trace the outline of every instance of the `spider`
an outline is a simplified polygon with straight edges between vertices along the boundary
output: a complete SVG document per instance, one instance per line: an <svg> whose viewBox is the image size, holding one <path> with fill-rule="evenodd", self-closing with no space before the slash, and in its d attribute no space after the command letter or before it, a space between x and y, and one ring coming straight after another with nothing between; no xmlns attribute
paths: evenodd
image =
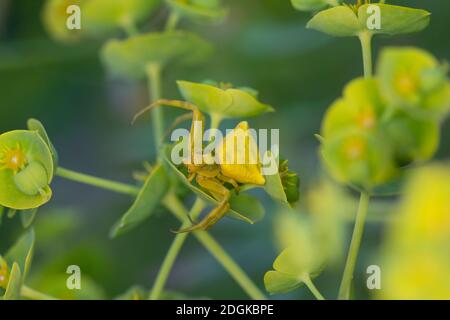
<svg viewBox="0 0 450 320"><path fill-rule="evenodd" d="M214 208L199 222L187 228L175 231L175 233L191 232L198 230L205 230L209 228L219 221L230 209L230 202L231 191L224 185L228 184L238 193L241 185L247 184L256 185L265 185L265 179L261 172L261 167L258 156L254 154L253 163L247 155L249 142L249 137L245 137L245 145L238 144L237 148L243 148L246 150L238 150L234 148L230 151L238 154L244 152L246 155L243 163L233 163L223 162L211 164L206 163L202 156L201 161L183 161L183 165L187 168L187 180L192 183L195 180L200 187L218 201L218 205ZM192 121L189 141L190 159L194 159L196 154L203 153L203 145L200 150L196 150L194 141L197 135L201 134L201 140L203 136L205 118L196 105L183 101L162 99L153 103L139 112L134 118L133 122L143 114L148 111L156 107L163 106L167 106L187 110L192 112ZM226 150L226 141L236 137L230 136L234 133L229 133L221 143L219 147L223 156L231 150ZM244 121L237 125L236 130L243 130L239 132L247 132L248 128L248 123ZM194 131L194 125L197 120L201 125L201 132Z"/></svg>

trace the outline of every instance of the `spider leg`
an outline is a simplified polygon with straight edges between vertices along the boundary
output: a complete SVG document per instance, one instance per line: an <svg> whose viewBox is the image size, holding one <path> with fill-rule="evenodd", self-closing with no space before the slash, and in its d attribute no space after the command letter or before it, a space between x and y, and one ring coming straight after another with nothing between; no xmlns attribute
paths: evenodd
<svg viewBox="0 0 450 320"><path fill-rule="evenodd" d="M231 184L235 190L237 194L239 193L240 189L240 188L237 182L233 179L225 176L219 173L217 176L217 180L218 179L221 181Z"/></svg>
<svg viewBox="0 0 450 320"><path fill-rule="evenodd" d="M198 223L192 226L175 232L175 233L179 233L188 232L199 230L205 230L209 228L216 223L227 213L230 208L229 200L230 196L229 190L222 185L218 179L198 176L196 180L201 187L209 191L217 196L220 195L221 199L217 207L210 211L205 218Z"/></svg>

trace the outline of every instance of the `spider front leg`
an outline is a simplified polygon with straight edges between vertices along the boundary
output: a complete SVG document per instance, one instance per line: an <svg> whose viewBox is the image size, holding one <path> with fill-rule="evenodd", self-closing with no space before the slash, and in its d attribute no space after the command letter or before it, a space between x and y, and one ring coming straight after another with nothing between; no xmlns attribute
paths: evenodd
<svg viewBox="0 0 450 320"><path fill-rule="evenodd" d="M217 222L227 213L230 208L229 200L230 198L230 191L222 185L220 181L215 178L211 178L205 177L198 175L196 180L200 186L210 192L219 202L218 206L212 210L207 215L202 221L197 224L192 226L175 232L175 233L179 233L188 232L199 230L205 230L209 228Z"/></svg>

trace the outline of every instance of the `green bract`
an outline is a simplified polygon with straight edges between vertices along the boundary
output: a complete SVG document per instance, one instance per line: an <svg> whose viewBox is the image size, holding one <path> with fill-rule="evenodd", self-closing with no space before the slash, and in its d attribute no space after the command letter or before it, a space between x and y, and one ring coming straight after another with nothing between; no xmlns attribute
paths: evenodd
<svg viewBox="0 0 450 320"><path fill-rule="evenodd" d="M336 1L330 0L291 0L291 2L294 8L301 11L314 11L322 9L328 6L328 5L332 5L340 2L337 0Z"/></svg>
<svg viewBox="0 0 450 320"><path fill-rule="evenodd" d="M418 32L426 28L430 21L430 12L425 10L399 6L384 4L364 4L358 10L358 18L361 26L372 33L377 34L385 34L392 35ZM373 29L369 30L367 25L370 24L370 20L374 14L373 7L378 7L380 11L380 29Z"/></svg>
<svg viewBox="0 0 450 320"><path fill-rule="evenodd" d="M21 210L35 208L40 206L47 202L50 198L52 193L49 186L53 177L54 166L51 152L48 146L37 131L32 131L18 130L5 133L0 136L0 205L14 209Z"/></svg>
<svg viewBox="0 0 450 320"><path fill-rule="evenodd" d="M130 78L141 78L145 77L148 67L154 65L164 66L169 63L194 64L201 62L211 54L212 49L209 43L192 33L180 31L175 31L171 32L142 34L125 40L111 40L106 43L102 50L102 57L104 62L110 71L114 74Z"/></svg>
<svg viewBox="0 0 450 320"><path fill-rule="evenodd" d="M201 111L220 118L230 118L251 117L260 115L264 113L275 111L272 107L258 101L255 91L245 88L222 88L218 86L207 84L182 81L177 81L178 87L184 99L196 105Z"/></svg>
<svg viewBox="0 0 450 320"><path fill-rule="evenodd" d="M407 165L414 161L422 161L429 160L435 153L438 147L440 136L439 124L435 121L427 119L421 119L415 118L404 112L399 112L382 125L381 129L389 137L389 141L394 145L394 151L397 162L400 166Z"/></svg>
<svg viewBox="0 0 450 320"><path fill-rule="evenodd" d="M274 262L273 266L274 270L268 271L264 277L264 283L267 290L271 293L284 293L295 289L301 285L302 283L319 274L322 268L324 262L318 242L314 238L311 225L302 222L297 214L293 212L282 213L284 223L278 224L277 233L279 243L284 249Z"/></svg>
<svg viewBox="0 0 450 320"><path fill-rule="evenodd" d="M373 133L368 133L363 130L357 129L350 129L323 141L321 151L325 164L329 171L335 179L343 183L355 185L370 191L373 187L389 181L394 177L396 172L391 147L386 141L385 137L379 134Z"/></svg>
<svg viewBox="0 0 450 320"><path fill-rule="evenodd" d="M147 17L148 17L161 1L161 0L88 0L82 9L83 24L82 28L87 34L96 35L100 35L114 31L119 28L129 29L133 27Z"/></svg>
<svg viewBox="0 0 450 320"><path fill-rule="evenodd" d="M121 218L112 229L110 233L111 237L116 237L126 232L140 224L153 214L155 210L167 193L170 186L170 182L163 166L159 166L154 168L147 178L132 206Z"/></svg>
<svg viewBox="0 0 450 320"><path fill-rule="evenodd" d="M90 0L47 0L45 4L43 9L42 16L43 22L47 30L52 37L56 40L64 42L74 42L79 40L82 36L82 30L84 29L79 30L75 29L70 31L67 27L67 20L69 16L69 13L67 13L67 8L72 5L76 5L80 7L84 4Z"/></svg>
<svg viewBox="0 0 450 320"><path fill-rule="evenodd" d="M385 109L382 99L380 96L377 81L373 79L367 79L359 78L352 81L345 87L343 97L334 102L325 115L322 127L322 136L326 139L335 135L349 128L357 128L368 131L372 131L376 129L380 118Z"/></svg>
<svg viewBox="0 0 450 320"><path fill-rule="evenodd" d="M172 9L179 14L188 18L194 21L202 23L217 23L222 21L225 17L228 11L222 7L220 0L166 0L166 1Z"/></svg>
<svg viewBox="0 0 450 320"><path fill-rule="evenodd" d="M322 11L315 15L308 23L307 27L313 29L320 31L333 36L357 36L363 32L368 32L372 34L385 34L394 35L422 31L429 23L430 17L430 13L424 10L384 4L367 4L359 7L346 5L338 6ZM376 19L379 13L379 28L371 25L373 19Z"/></svg>
<svg viewBox="0 0 450 320"><path fill-rule="evenodd" d="M30 229L21 237L18 240L8 252L4 258L0 257L0 288L6 289L3 296L3 300L15 300L20 299L22 286L26 278L31 265L33 253L34 253L35 235L34 230Z"/></svg>
<svg viewBox="0 0 450 320"><path fill-rule="evenodd" d="M380 88L388 103L393 107L402 109L412 113L419 117L430 115L441 116L449 111L450 105L450 84L446 77L446 71L444 67L440 65L432 55L420 49L414 48L387 48L382 51L377 71L377 75L380 80Z"/></svg>

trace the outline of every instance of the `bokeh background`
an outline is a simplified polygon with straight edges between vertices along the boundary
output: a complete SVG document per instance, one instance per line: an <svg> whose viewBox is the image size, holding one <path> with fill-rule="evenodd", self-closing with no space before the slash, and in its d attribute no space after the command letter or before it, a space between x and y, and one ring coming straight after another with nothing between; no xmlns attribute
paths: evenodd
<svg viewBox="0 0 450 320"><path fill-rule="evenodd" d="M132 171L141 168L141 162L155 158L150 123L144 121L135 126L129 125L133 114L148 102L145 83L132 83L109 78L97 55L102 42L84 42L73 45L62 45L51 40L41 22L42 0L0 0L0 132L23 128L29 117L36 117L44 123L59 153L61 164L65 167L99 176L132 183ZM251 126L265 128L281 128L281 154L290 161L290 168L298 172L301 178L301 204L323 176L317 154L318 141L313 136L318 133L323 113L348 81L362 74L361 54L357 39L336 39L304 28L311 14L295 11L288 0L228 0L223 2L231 10L223 25L204 27L182 22L181 26L199 33L214 44L216 50L209 61L196 68L168 69L164 76L164 97L179 98L175 84L176 79L196 81L211 79L253 87L259 91L261 100L276 107L276 113L250 120ZM170 231L180 224L163 209L139 228L115 240L108 239L108 230L131 204L128 197L57 179L53 184L54 199L40 211L37 220L37 247L30 282L35 288L50 291L65 281L65 268L71 264L79 264L84 275L92 279L92 290L96 297L113 298L136 283L149 289L173 237ZM278 252L274 242L273 221L275 204L266 197L261 197L267 210L265 220L253 226L226 218L210 231L262 289L264 273L269 270ZM192 297L227 298L246 298L245 294L223 269L193 237L189 238L171 274L167 287ZM445 0L407 0L394 3L427 9L432 13L431 25L421 33L399 37L376 37L374 47L375 58L381 47L391 45L410 45L425 48L441 60L450 60L450 2ZM360 297L368 297L364 279L364 266L375 263L384 224L375 221L368 224L356 277L356 288ZM335 297L344 262L344 254L334 267L327 269L315 282L325 296ZM0 252L4 252L23 230L17 218L4 220L0 227ZM444 125L438 159L449 159L450 125ZM148 29L159 29L163 24L167 11L163 9L152 16L144 26ZM277 295L272 298L313 298L304 288L287 295ZM394 198L375 205L385 215L389 215ZM343 244L348 245L352 225L349 219ZM225 122L223 127L231 126L233 122Z"/></svg>

